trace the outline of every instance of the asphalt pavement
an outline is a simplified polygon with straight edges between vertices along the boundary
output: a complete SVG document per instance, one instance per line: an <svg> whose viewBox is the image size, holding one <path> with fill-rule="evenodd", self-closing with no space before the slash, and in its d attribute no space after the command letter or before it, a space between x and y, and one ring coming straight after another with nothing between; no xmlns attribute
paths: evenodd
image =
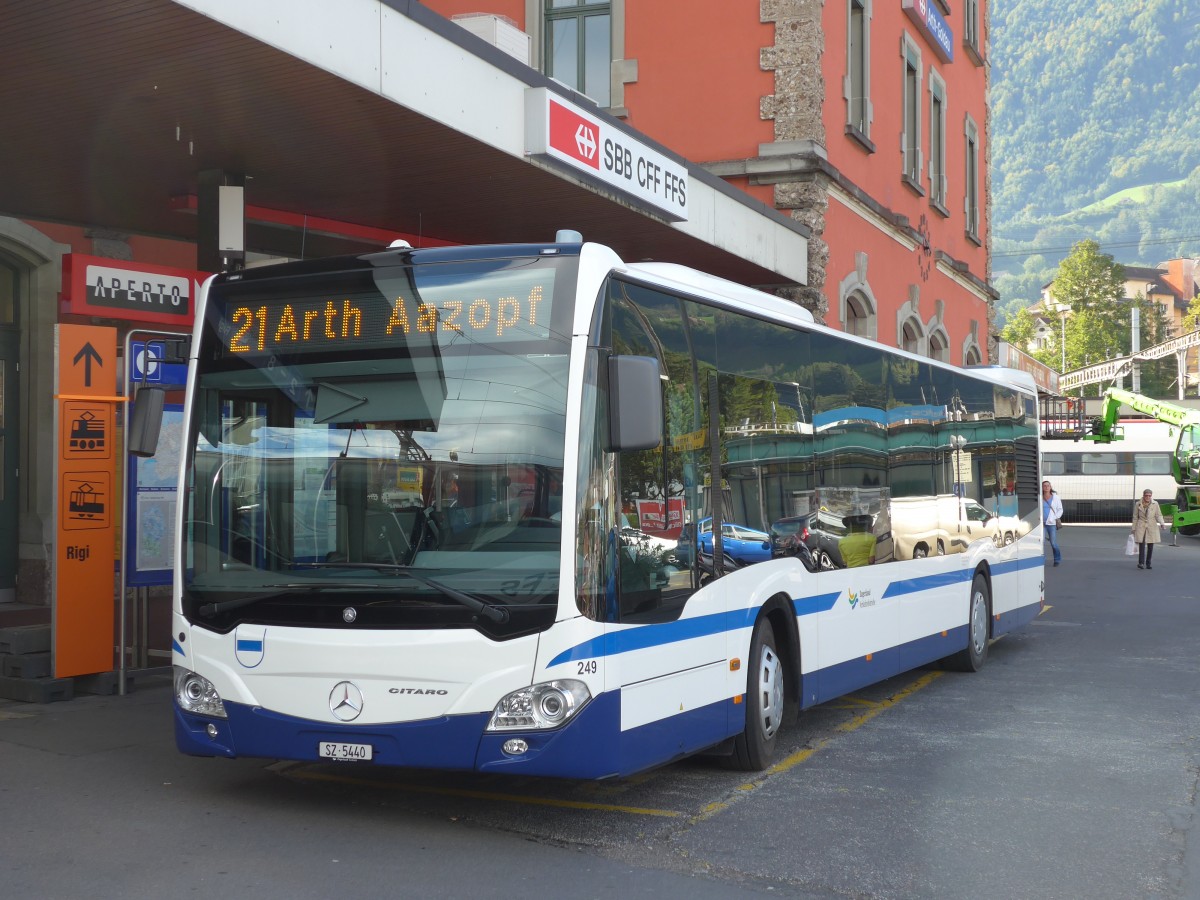
<svg viewBox="0 0 1200 900"><path fill-rule="evenodd" d="M356 784L336 784L338 769L300 767L263 760L209 760L181 756L173 744L168 676L141 677L127 696L85 696L45 706L0 700L0 896L8 898L170 898L212 893L288 898L344 896L493 897L552 892L556 898L781 896L816 898L1200 898L1200 831L1195 827L1200 776L1200 538L1164 538L1149 572L1122 554L1127 528L1068 526L1061 535L1064 564L1046 570L1047 611L1032 625L993 644L989 665L978 675L938 677L907 701L891 703L893 695L922 675L910 672L857 702L889 705L855 731L835 723L836 710L820 708L803 716L784 753L805 762L748 783L699 765L670 767L620 786L627 807L672 804L686 815L670 818L586 810L587 785L573 784L544 805L467 790L475 782L408 772L404 786L354 770Z"/></svg>

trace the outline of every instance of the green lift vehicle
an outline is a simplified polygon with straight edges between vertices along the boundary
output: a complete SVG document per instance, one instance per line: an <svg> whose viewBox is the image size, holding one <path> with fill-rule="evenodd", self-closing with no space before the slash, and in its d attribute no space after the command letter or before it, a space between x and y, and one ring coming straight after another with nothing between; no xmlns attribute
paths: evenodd
<svg viewBox="0 0 1200 900"><path fill-rule="evenodd" d="M1118 388L1109 388L1105 392L1101 415L1093 417L1084 439L1098 443L1108 443L1124 438L1119 423L1119 410L1123 405L1167 424L1178 430L1178 440L1172 459L1172 471L1178 487L1174 503L1160 502L1163 514L1171 523L1173 531L1187 535L1200 534L1200 411L1182 407Z"/></svg>

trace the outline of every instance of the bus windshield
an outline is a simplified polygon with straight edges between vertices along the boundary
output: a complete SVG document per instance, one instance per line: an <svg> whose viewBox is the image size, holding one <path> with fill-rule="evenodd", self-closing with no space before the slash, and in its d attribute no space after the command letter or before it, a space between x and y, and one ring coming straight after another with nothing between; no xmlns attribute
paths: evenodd
<svg viewBox="0 0 1200 900"><path fill-rule="evenodd" d="M222 631L244 622L335 627L341 622L359 627L478 627L507 636L527 632L553 621L558 586L567 370L574 259L512 259L433 266L364 267L304 280L301 294L284 277L221 282L211 288L199 352L187 477L183 587L184 610L199 623Z"/></svg>

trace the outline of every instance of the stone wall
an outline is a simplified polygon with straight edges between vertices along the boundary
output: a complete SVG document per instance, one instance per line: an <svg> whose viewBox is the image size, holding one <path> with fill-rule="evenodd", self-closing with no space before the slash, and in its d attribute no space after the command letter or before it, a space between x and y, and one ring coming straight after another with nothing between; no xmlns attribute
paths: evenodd
<svg viewBox="0 0 1200 900"><path fill-rule="evenodd" d="M821 69L824 40L822 22L823 0L760 0L760 20L774 25L775 43L760 52L760 66L774 75L774 93L760 99L760 116L772 122L776 144L808 144L823 148L825 144L822 110L825 89ZM828 201L824 184L810 172L774 182L774 204L811 229L812 235L808 247L808 285L787 290L788 298L810 310L818 319L823 320L829 308L825 288L828 248L823 238Z"/></svg>

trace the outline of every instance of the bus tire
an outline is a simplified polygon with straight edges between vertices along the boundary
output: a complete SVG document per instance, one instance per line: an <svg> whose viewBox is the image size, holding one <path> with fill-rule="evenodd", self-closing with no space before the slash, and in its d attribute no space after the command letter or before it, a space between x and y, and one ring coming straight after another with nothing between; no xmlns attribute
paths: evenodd
<svg viewBox="0 0 1200 900"><path fill-rule="evenodd" d="M990 613L990 590L987 578L981 573L976 573L972 582L969 605L968 632L968 642L966 648L942 661L946 668L954 671L971 672L979 671L985 664L988 652Z"/></svg>
<svg viewBox="0 0 1200 900"><path fill-rule="evenodd" d="M742 771L761 771L769 766L774 756L777 736L784 717L786 669L782 658L777 651L773 627L766 616L761 616L755 626L750 647L745 704L746 720L743 732L735 737L733 753L728 760L729 767Z"/></svg>

